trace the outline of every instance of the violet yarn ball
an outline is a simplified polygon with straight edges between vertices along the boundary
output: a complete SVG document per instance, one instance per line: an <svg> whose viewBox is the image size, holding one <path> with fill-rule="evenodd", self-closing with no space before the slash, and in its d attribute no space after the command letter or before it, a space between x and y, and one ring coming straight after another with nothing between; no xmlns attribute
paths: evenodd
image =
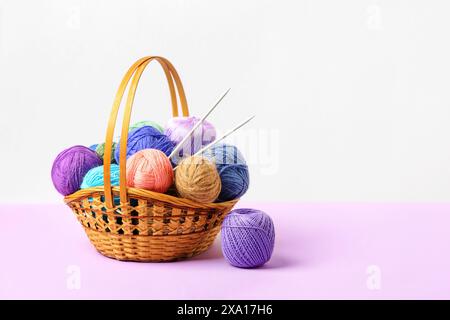
<svg viewBox="0 0 450 320"><path fill-rule="evenodd" d="M130 132L127 141L127 159L139 151L146 149L156 149L161 151L168 156L170 155L175 146L171 140L167 136L151 126L144 126L133 130ZM117 163L119 163L120 149L120 141L116 148L114 153L114 157Z"/></svg>
<svg viewBox="0 0 450 320"><path fill-rule="evenodd" d="M274 248L275 236L274 224L269 215L262 211L254 209L246 209L245 208L232 210L225 218L221 228L222 252L227 261L233 266L243 268L252 268L261 266L270 260Z"/></svg>
<svg viewBox="0 0 450 320"><path fill-rule="evenodd" d="M58 155L54 161L51 172L52 181L57 191L64 196L71 194L79 190L84 177L89 170L95 167L102 165L102 159L97 156L96 152L84 146L78 145L64 150Z"/></svg>
<svg viewBox="0 0 450 320"><path fill-rule="evenodd" d="M217 202L221 202L233 200L242 197L248 190L250 181L249 170L245 160L241 152L235 146L223 143L218 143L218 144L205 151L203 156L215 163L218 172L221 179L222 187L221 191L217 200Z"/></svg>
<svg viewBox="0 0 450 320"><path fill-rule="evenodd" d="M204 146L208 145L216 139L216 130L212 124L205 120L202 125L198 127L192 135L190 139L188 139L180 150L178 156L180 161L183 156L192 155L198 151ZM199 118L192 116L187 117L175 117L170 119L166 125L164 132L175 145L178 145L182 140L200 120Z"/></svg>

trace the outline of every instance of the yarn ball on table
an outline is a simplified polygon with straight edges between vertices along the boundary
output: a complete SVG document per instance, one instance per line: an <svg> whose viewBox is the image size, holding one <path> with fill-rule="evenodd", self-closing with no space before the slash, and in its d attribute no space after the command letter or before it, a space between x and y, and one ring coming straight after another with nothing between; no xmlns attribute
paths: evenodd
<svg viewBox="0 0 450 320"><path fill-rule="evenodd" d="M165 193L173 183L173 169L170 161L166 155L162 151L155 149L144 149L134 154L127 160L126 169L127 185L130 187L140 188L161 193Z"/></svg>
<svg viewBox="0 0 450 320"><path fill-rule="evenodd" d="M222 251L227 261L233 266L243 268L251 268L261 266L270 260L274 248L275 236L275 231L273 222L269 215L262 211L253 209L246 209L236 209L230 212L224 219L221 229Z"/></svg>
<svg viewBox="0 0 450 320"><path fill-rule="evenodd" d="M148 120L146 121L141 121L136 123L129 127L129 131L132 131L136 129L140 128L144 126L150 126L156 129L160 132L162 133L164 132L164 128L160 125L157 123L153 121Z"/></svg>
<svg viewBox="0 0 450 320"><path fill-rule="evenodd" d="M80 187L84 177L89 170L95 167L102 165L102 161L94 151L84 146L77 145L64 150L56 158L52 166L51 175L54 186L59 193L65 196L71 194L80 189Z"/></svg>
<svg viewBox="0 0 450 320"><path fill-rule="evenodd" d="M214 164L208 160L200 156L192 156L182 160L177 167L175 171L175 186L177 191L181 197L202 203L210 203L216 201L221 189L221 183L219 175Z"/></svg>
<svg viewBox="0 0 450 320"><path fill-rule="evenodd" d="M105 148L105 143L100 143L102 144L97 144L95 150L98 156L103 160L104 160ZM112 152L111 163L115 163L115 159L114 156L115 150L117 146L117 143L115 142L113 142L112 147Z"/></svg>
<svg viewBox="0 0 450 320"><path fill-rule="evenodd" d="M174 148L173 142L165 135L160 132L156 129L151 126L144 126L130 132L127 141L127 159L133 155L137 152L146 149L156 149L162 151L168 157ZM119 163L120 147L120 142L115 149L114 157L117 163Z"/></svg>
<svg viewBox="0 0 450 320"><path fill-rule="evenodd" d="M217 200L219 202L228 201L242 197L247 191L249 187L249 170L245 160L241 152L234 146L223 143L219 143L204 152L203 156L215 163L220 177L221 178L222 188Z"/></svg>
<svg viewBox="0 0 450 320"><path fill-rule="evenodd" d="M99 186L104 186L104 166L103 165L90 169L84 177L80 188L83 189ZM115 164L111 164L110 168L111 178L111 186L119 186L119 165Z"/></svg>
<svg viewBox="0 0 450 320"><path fill-rule="evenodd" d="M202 125L196 129L191 136L185 143L177 156L181 157L194 154L204 146L208 145L216 139L216 130L212 124L205 120ZM175 145L178 145L182 140L200 120L199 118L192 116L188 117L175 117L170 119L167 124L164 132Z"/></svg>

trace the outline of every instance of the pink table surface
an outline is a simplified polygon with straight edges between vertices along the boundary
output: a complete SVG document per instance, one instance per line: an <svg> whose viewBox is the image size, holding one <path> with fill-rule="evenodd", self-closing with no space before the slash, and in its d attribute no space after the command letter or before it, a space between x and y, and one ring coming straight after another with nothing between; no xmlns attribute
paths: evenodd
<svg viewBox="0 0 450 320"><path fill-rule="evenodd" d="M276 226L276 247L271 261L261 268L250 270L231 267L222 257L219 238L209 251L191 260L172 263L145 263L121 262L103 257L91 246L84 232L68 207L62 205L0 205L0 216L2 224L0 228L0 299L51 299L83 299L87 298L114 299L347 299L450 298L450 204L358 204L340 203L324 204L280 203L241 203L238 207L257 207L271 214ZM71 270L69 266L74 266L79 272L79 289L67 285ZM378 270L379 285L374 288L367 285L373 275L366 272L373 264Z"/></svg>

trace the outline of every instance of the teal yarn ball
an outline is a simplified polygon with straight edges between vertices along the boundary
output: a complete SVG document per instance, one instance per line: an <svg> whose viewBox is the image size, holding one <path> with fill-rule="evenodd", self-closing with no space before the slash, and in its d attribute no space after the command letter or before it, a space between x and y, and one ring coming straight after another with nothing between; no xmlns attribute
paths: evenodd
<svg viewBox="0 0 450 320"><path fill-rule="evenodd" d="M88 171L84 177L81 185L81 189L85 189L100 186L104 186L104 166L102 165L91 169ZM119 186L119 165L115 164L111 164L110 170L111 174L111 186Z"/></svg>
<svg viewBox="0 0 450 320"><path fill-rule="evenodd" d="M245 160L241 152L234 146L223 143L219 143L204 152L203 156L215 163L217 169L222 183L222 189L216 202L223 202L233 200L242 197L247 191L249 187L249 170Z"/></svg>
<svg viewBox="0 0 450 320"><path fill-rule="evenodd" d="M98 156L103 160L104 160L105 147L105 143L97 144L95 150ZM115 150L117 146L117 143L115 142L113 142L112 146L111 163L116 163L115 160L114 156Z"/></svg>
<svg viewBox="0 0 450 320"><path fill-rule="evenodd" d="M162 133L164 132L164 130L162 126L157 123L153 121L148 120L146 121L141 121L136 123L129 127L129 131L131 131L140 128L144 126L150 126L156 129Z"/></svg>

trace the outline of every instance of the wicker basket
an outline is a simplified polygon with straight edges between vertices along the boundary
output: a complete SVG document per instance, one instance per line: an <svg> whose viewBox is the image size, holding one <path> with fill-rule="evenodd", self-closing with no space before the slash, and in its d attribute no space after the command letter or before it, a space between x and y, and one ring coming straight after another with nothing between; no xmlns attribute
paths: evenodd
<svg viewBox="0 0 450 320"><path fill-rule="evenodd" d="M139 261L170 261L188 258L206 251L212 244L220 229L221 224L226 214L231 210L238 200L220 203L203 204L170 195L153 192L142 189L126 187L126 146L132 107L137 86L142 73L147 65L154 60L159 62L166 76L171 96L173 117L178 116L178 106L177 91L179 98L183 116L189 115L185 94L181 81L174 67L167 59L156 56L149 56L135 62L125 75L120 85L114 102L107 129L104 159L104 186L80 190L64 198L65 202L72 210L83 227L91 242L99 252L106 256L120 260ZM133 76L128 93L121 133L120 150L120 180L119 187L112 187L110 181L110 166L112 154L112 145L114 130L119 108L128 83Z"/></svg>

